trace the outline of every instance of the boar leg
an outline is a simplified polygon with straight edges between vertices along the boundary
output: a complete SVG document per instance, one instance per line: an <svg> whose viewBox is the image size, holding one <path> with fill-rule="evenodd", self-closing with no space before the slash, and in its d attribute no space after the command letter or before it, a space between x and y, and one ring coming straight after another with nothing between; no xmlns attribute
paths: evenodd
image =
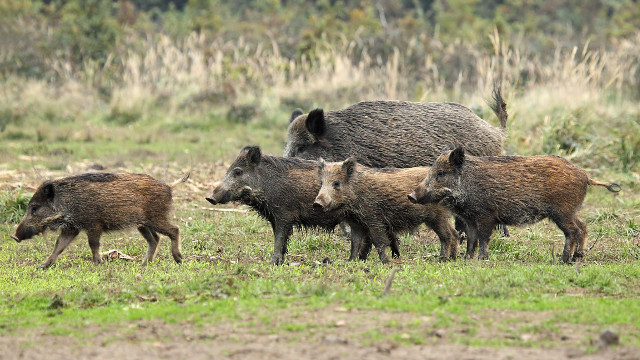
<svg viewBox="0 0 640 360"><path fill-rule="evenodd" d="M370 227L370 236L374 246L375 246L379 256L380 260L384 265L390 262L385 252L386 248L389 244L388 233L385 229L375 225Z"/></svg>
<svg viewBox="0 0 640 360"><path fill-rule="evenodd" d="M398 245L399 241L397 236L393 231L388 231L388 235L389 239L390 247L392 254L392 258L395 259L400 258L399 248ZM372 239L368 236L361 246L359 254L359 259L364 261L367 260L369 254L372 248L373 243Z"/></svg>
<svg viewBox="0 0 640 360"><path fill-rule="evenodd" d="M63 228L56 242L54 249L52 253L49 257L43 264L38 267L40 269L45 269L51 266L57 259L57 258L72 241L80 232L78 229L72 228Z"/></svg>
<svg viewBox="0 0 640 360"><path fill-rule="evenodd" d="M145 263L153 261L156 255L157 251L157 247L159 243L159 237L157 233L148 227L143 225L138 227L138 230L146 240L148 243L148 247L146 256L144 261Z"/></svg>
<svg viewBox="0 0 640 360"><path fill-rule="evenodd" d="M87 231L88 242L92 252L93 262L96 264L102 264L102 258L100 252L100 238L102 233L101 229L91 229Z"/></svg>
<svg viewBox="0 0 640 360"><path fill-rule="evenodd" d="M581 226L576 224L575 218L568 219L562 215L557 217L553 217L552 219L556 224L563 232L565 236L565 245L563 250L562 259L563 263L569 263L571 260L571 256L574 251L579 252L579 247L580 243L584 241L584 234L581 230Z"/></svg>
<svg viewBox="0 0 640 360"><path fill-rule="evenodd" d="M491 221L487 223L480 224L477 231L477 239L479 247L479 251L478 260L488 260L488 247L491 235L496 225L494 221Z"/></svg>
<svg viewBox="0 0 640 360"><path fill-rule="evenodd" d="M284 256L287 252L288 240L291 235L292 231L292 226L289 224L277 224L273 223L272 226L274 233L274 249L271 260L271 265L279 265L283 264L284 260Z"/></svg>
<svg viewBox="0 0 640 360"><path fill-rule="evenodd" d="M394 232L390 231L389 230L388 234L390 242L390 247L392 254L392 258L395 259L401 258L400 257L399 249L398 245L399 241L397 236Z"/></svg>
<svg viewBox="0 0 640 360"><path fill-rule="evenodd" d="M359 260L366 261L370 252L371 252L372 247L373 243L371 239L372 238L367 238L363 243L361 247L360 248L359 254L358 256Z"/></svg>
<svg viewBox="0 0 640 360"><path fill-rule="evenodd" d="M451 228L451 226L444 215L443 217L426 221L426 225L433 229L437 235L440 241L441 246L440 253L439 261L445 261L450 258L455 259L457 255L457 251L458 239L451 236L454 234L455 230Z"/></svg>
<svg viewBox="0 0 640 360"><path fill-rule="evenodd" d="M466 226L463 220L459 218L454 216L455 224L454 226L458 233L458 237L459 243L461 245L468 236L466 228Z"/></svg>
<svg viewBox="0 0 640 360"><path fill-rule="evenodd" d="M580 231L578 235L577 236L577 246L574 253L573 257L573 261L575 261L580 258L584 257L584 247L586 234L587 232L585 223L576 217L575 216L574 220L577 226L579 227Z"/></svg>
<svg viewBox="0 0 640 360"><path fill-rule="evenodd" d="M371 241L366 237L364 230L358 225L354 223L349 223L348 225L351 230L351 234L350 241L351 245L349 261L354 261L358 259L361 253L363 245Z"/></svg>
<svg viewBox="0 0 640 360"><path fill-rule="evenodd" d="M465 226L466 231L467 247L465 257L467 259L474 259L476 255L476 251L478 247L478 232L477 227L466 223Z"/></svg>
<svg viewBox="0 0 640 360"><path fill-rule="evenodd" d="M169 237L171 241L171 252L174 259L176 263L181 263L182 261L181 246L181 242L179 234L179 227L169 224L161 228L156 225L150 230L155 231L159 233Z"/></svg>

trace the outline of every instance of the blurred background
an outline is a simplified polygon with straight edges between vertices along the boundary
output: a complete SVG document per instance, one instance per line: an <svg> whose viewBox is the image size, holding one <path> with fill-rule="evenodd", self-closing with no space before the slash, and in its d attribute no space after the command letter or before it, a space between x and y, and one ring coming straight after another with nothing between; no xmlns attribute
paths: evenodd
<svg viewBox="0 0 640 360"><path fill-rule="evenodd" d="M498 122L486 103L494 80L501 80L509 114L506 153L532 154L551 153L565 156L584 167L637 175L640 152L640 5L637 0L558 0L548 1L506 0L345 0L341 1L259 0L134 0L126 1L82 0L57 1L7 0L0 1L0 162L5 171L30 169L74 171L74 161L96 162L107 168L149 163L174 164L181 168L232 159L243 145L260 144L269 153L281 156L290 112L299 107L306 111L316 107L336 110L361 100L394 99L417 101L450 101L462 103L496 126Z"/></svg>

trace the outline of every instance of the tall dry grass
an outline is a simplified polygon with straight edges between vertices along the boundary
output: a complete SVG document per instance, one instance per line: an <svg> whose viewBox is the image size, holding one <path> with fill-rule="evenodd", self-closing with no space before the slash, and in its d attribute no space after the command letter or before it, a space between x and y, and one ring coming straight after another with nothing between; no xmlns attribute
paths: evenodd
<svg viewBox="0 0 640 360"><path fill-rule="evenodd" d="M468 106L476 104L484 107L494 81L501 80L510 115L510 136L508 152L529 153L558 153L583 161L607 147L606 156L611 160L618 156L627 157L626 170L634 166L640 156L639 136L628 135L630 130L637 130L639 109L637 99L640 89L640 32L634 37L612 45L610 49L590 49L588 41L568 48L558 45L552 56L534 53L522 38L502 39L497 32L489 35L491 49L462 40L446 43L437 38L417 37L408 41L408 46L395 49L387 60L369 55L367 42L354 41L334 44L319 42L313 52L316 57L293 59L282 55L275 41L254 45L239 39L210 39L195 32L178 42L162 35L145 37L143 52L130 51L124 54L112 54L103 66L87 63L77 70L62 58L50 59L48 65L54 71L49 79L32 80L18 77L0 84L0 118L6 124L16 126L33 125L43 120L109 123L119 126L142 121L171 121L185 115L197 117L199 113L215 111L223 114L232 107L249 106L248 117L279 117L297 107L308 109L317 106L333 109L366 99L399 99L417 101L456 101ZM626 138L624 146L616 144Z"/></svg>

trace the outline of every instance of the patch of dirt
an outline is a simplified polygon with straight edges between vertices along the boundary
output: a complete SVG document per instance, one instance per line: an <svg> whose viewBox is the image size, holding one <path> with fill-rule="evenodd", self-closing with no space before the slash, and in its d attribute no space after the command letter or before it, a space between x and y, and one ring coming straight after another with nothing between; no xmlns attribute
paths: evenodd
<svg viewBox="0 0 640 360"><path fill-rule="evenodd" d="M250 317L231 323L207 323L201 326L190 323L168 324L158 321L137 321L132 323L107 326L90 326L82 331L86 334L93 334L81 339L72 337L49 334L46 329L26 330L0 337L0 359L112 359L227 359L375 359L516 359L520 360L537 359L610 359L627 360L640 359L640 349L626 346L602 349L594 353L588 353L575 341L558 339L548 348L507 347L503 348L478 347L457 344L452 341L458 329L434 329L431 325L432 319L428 317L418 317L409 313L349 310L338 307L293 313L274 312L266 322ZM366 331L378 331L385 335L398 333L401 340L395 341L390 338L380 340L364 339ZM498 316L507 316L516 318L534 316L530 314L501 312ZM293 330L283 329L279 324L288 324L292 322L303 326ZM410 339L420 336L420 341L412 343ZM502 336L494 332L491 336Z"/></svg>

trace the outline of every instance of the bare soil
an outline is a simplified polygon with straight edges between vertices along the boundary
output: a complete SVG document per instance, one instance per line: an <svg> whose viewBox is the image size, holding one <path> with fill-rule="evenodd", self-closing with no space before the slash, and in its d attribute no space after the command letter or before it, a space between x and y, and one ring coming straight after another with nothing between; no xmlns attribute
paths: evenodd
<svg viewBox="0 0 640 360"><path fill-rule="evenodd" d="M549 347L490 347L461 345L454 340L460 338L455 334L464 334L464 326L455 326L449 329L434 329L430 324L432 319L425 317L417 319L412 314L369 311L348 310L339 307L293 313L284 312L273 314L273 323L288 322L311 325L294 331L278 328L272 323L265 324L256 319L243 319L233 323L211 323L200 325L189 323L169 324L158 321L138 321L131 323L87 328L85 333L94 335L78 337L53 335L45 329L26 330L0 337L0 359L120 359L310 359L480 359L612 359L625 360L640 359L640 348L621 346L601 348L595 352L586 352L587 347L578 327L560 326L560 331L550 334L518 335L535 341L548 336ZM501 311L485 314L486 318L477 321L507 317L514 326L536 319L544 319L546 314ZM472 337L478 339L514 336L487 326ZM379 330L384 334L400 334L398 342L387 338L376 340L364 335L367 330Z"/></svg>

